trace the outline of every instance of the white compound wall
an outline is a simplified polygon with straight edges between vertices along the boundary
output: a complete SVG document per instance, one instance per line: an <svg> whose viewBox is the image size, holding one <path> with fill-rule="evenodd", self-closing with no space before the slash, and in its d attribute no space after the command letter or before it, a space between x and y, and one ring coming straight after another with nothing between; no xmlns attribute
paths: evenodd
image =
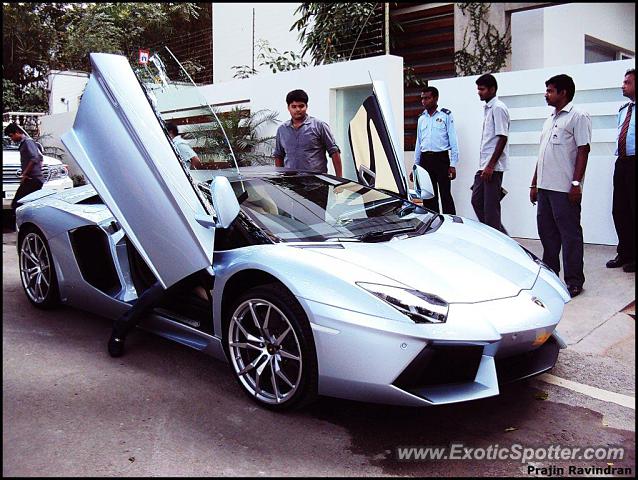
<svg viewBox="0 0 638 480"><path fill-rule="evenodd" d="M529 187L537 160L542 124L551 112L544 99L545 81L554 75L562 73L570 75L576 84L575 105L591 114L593 127L592 144L583 188L582 223L586 243L616 245L617 239L611 214L612 202L612 181L615 159L616 117L619 107L629 100L622 96L621 86L626 70L635 66L633 59L620 61L547 68L495 74L499 87L498 96L509 108L511 118L510 143L510 168L504 175L503 185L509 192L502 202L502 221L511 236L537 239L536 209L529 201ZM430 84L438 88L440 93L439 105L453 111L459 142L460 154L456 180L452 181L452 190L458 215L476 219L470 201L470 187L477 169L484 105L478 98L475 81L478 75L431 81ZM413 162L413 152L405 152L405 160L409 168Z"/></svg>
<svg viewBox="0 0 638 480"><path fill-rule="evenodd" d="M511 18L512 46L512 71L566 65L581 64L585 62L585 35L589 36L619 48L635 52L635 3L613 3L570 3L514 13Z"/></svg>

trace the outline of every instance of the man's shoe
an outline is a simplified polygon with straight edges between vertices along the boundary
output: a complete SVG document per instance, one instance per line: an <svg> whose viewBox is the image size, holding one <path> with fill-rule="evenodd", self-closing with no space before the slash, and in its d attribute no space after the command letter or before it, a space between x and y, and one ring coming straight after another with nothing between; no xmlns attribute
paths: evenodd
<svg viewBox="0 0 638 480"><path fill-rule="evenodd" d="M112 334L109 340L108 345L108 351L111 357L116 358L122 356L124 352L124 338L115 336L115 334Z"/></svg>
<svg viewBox="0 0 638 480"><path fill-rule="evenodd" d="M616 255L616 257L606 263L606 267L609 268L616 268L621 267L627 263L627 262L618 255Z"/></svg>
<svg viewBox="0 0 638 480"><path fill-rule="evenodd" d="M583 288L580 286L571 285L569 286L568 287L568 291L570 295L572 298L577 296L582 292Z"/></svg>
<svg viewBox="0 0 638 480"><path fill-rule="evenodd" d="M633 261L628 263L623 266L623 271L626 272L635 272L635 261Z"/></svg>

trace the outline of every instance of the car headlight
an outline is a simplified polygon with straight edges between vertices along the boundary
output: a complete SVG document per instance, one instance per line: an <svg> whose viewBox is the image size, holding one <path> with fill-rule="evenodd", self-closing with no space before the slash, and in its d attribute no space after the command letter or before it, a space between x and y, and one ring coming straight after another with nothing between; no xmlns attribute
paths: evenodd
<svg viewBox="0 0 638 480"><path fill-rule="evenodd" d="M67 165L61 164L63 165L53 165L49 167L49 176L48 181L60 179L64 178L68 176L68 170Z"/></svg>
<svg viewBox="0 0 638 480"><path fill-rule="evenodd" d="M416 323L446 323L449 306L448 303L438 296L414 290L376 284L357 282L357 285L379 298L410 318Z"/></svg>

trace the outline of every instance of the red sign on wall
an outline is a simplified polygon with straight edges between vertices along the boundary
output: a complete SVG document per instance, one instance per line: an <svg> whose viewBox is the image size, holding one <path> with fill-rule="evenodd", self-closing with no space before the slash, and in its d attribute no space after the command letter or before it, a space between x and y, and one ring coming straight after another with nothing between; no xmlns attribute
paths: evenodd
<svg viewBox="0 0 638 480"><path fill-rule="evenodd" d="M145 65L149 62L150 51L145 49L139 49L139 63L143 65Z"/></svg>

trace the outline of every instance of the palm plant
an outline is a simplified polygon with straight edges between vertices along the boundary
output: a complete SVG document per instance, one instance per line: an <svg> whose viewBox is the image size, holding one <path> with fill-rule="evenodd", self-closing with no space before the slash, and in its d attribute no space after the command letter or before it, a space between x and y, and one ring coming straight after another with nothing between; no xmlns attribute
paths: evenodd
<svg viewBox="0 0 638 480"><path fill-rule="evenodd" d="M195 139L194 147L198 152L200 158L207 168L219 168L219 162L231 167L234 163L228 147L229 142L239 166L262 165L273 164L272 153L275 136L263 136L262 130L269 125L278 123L278 113L265 109L253 112L235 105L230 111L225 112L215 111L220 123L216 121L212 115L209 123L193 125L182 135L186 139ZM228 143L221 128L220 122L227 135Z"/></svg>

